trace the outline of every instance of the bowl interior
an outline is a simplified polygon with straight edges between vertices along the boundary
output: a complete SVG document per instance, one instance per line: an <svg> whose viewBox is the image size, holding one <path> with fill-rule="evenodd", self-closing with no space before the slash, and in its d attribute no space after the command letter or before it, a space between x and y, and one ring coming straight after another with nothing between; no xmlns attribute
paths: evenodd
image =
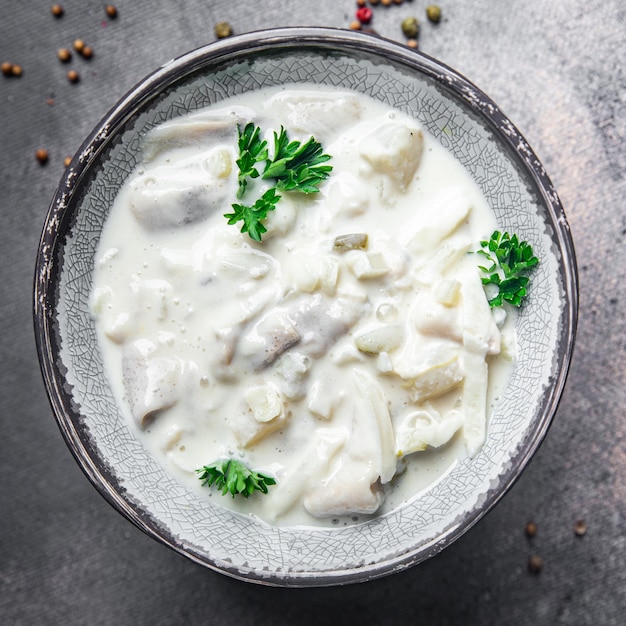
<svg viewBox="0 0 626 626"><path fill-rule="evenodd" d="M144 531L200 563L239 578L280 585L321 585L367 579L401 569L435 554L476 522L511 485L544 436L562 389L573 344L577 307L575 263L571 239L559 200L539 162L519 133L488 98L458 74L428 58L393 43L362 34L320 29L287 29L241 36L196 51L163 67L124 98L95 129L66 173L51 207L40 246L35 287L36 328L42 368L55 414L69 445L87 475L110 502ZM238 94L266 86L306 82L363 92L418 119L428 131L462 163L481 188L503 228L529 241L541 262L534 274L532 292L517 321L519 357L509 386L491 416L486 443L479 454L456 465L434 487L400 508L358 526L328 528L277 528L237 514L192 494L166 473L137 440L117 406L105 375L88 303L95 253L101 229L118 190L141 159L141 137L155 125Z"/></svg>

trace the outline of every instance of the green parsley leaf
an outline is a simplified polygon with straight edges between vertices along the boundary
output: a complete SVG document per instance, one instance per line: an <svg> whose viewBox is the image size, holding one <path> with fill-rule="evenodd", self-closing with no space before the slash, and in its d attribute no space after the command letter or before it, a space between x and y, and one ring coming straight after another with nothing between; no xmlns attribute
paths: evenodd
<svg viewBox="0 0 626 626"><path fill-rule="evenodd" d="M507 231L502 233L496 230L492 234L489 240L480 241L481 249L476 252L490 261L490 265L478 266L486 276L481 277L483 285L493 285L497 287L497 294L488 301L491 307L502 306L505 301L519 308L526 296L529 278L526 274L540 262L533 254L532 248L526 241L520 241L516 234L511 236Z"/></svg>
<svg viewBox="0 0 626 626"><path fill-rule="evenodd" d="M237 126L238 134L239 159L235 160L239 169L237 198L241 198L245 192L247 187L248 178L258 178L260 174L256 167L258 163L266 160L268 156L267 142L260 139L260 128L255 126L253 123L248 123L242 131L240 125Z"/></svg>
<svg viewBox="0 0 626 626"><path fill-rule="evenodd" d="M267 161L263 174L264 179L272 178L276 179L278 188L288 191L295 190L306 194L319 192L319 183L328 178L333 166L321 165L331 159L330 155L324 154L321 144L312 137L304 144L296 140L290 142L285 128L281 126L280 133L274 132L274 151L273 158Z"/></svg>
<svg viewBox="0 0 626 626"><path fill-rule="evenodd" d="M203 486L214 486L224 494L230 493L234 499L237 494L247 498L257 490L267 495L269 486L276 484L275 478L252 470L243 463L234 459L223 459L196 470Z"/></svg>
<svg viewBox="0 0 626 626"><path fill-rule="evenodd" d="M230 226L240 221L244 221L240 232L245 233L247 232L252 239L261 242L261 236L267 230L261 221L266 218L269 211L274 209L281 196L277 195L277 188L269 188L252 206L248 206L240 204L232 204L233 213L224 214Z"/></svg>

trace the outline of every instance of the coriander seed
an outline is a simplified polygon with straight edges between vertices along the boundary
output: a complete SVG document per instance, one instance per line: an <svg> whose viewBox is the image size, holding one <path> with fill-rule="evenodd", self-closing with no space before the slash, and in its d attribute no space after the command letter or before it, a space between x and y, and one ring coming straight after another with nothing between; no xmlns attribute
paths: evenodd
<svg viewBox="0 0 626 626"><path fill-rule="evenodd" d="M528 564L528 568L531 573L538 574L543 568L543 560L540 556L534 555L529 558Z"/></svg>
<svg viewBox="0 0 626 626"><path fill-rule="evenodd" d="M231 25L227 22L217 22L214 29L215 34L218 39L226 38L232 36L233 32Z"/></svg>
<svg viewBox="0 0 626 626"><path fill-rule="evenodd" d="M441 8L437 5L429 5L426 9L426 13L427 17L431 22L435 23L439 23L441 19Z"/></svg>
<svg viewBox="0 0 626 626"><path fill-rule="evenodd" d="M8 77L12 75L13 64L9 62L3 62L0 67L2 74Z"/></svg>
<svg viewBox="0 0 626 626"><path fill-rule="evenodd" d="M88 59L89 59L93 57L93 50L91 46L85 45L81 51L80 53L83 58Z"/></svg>
<svg viewBox="0 0 626 626"><path fill-rule="evenodd" d="M369 0L369 4L373 6L375 6L379 4L380 0Z"/></svg>
<svg viewBox="0 0 626 626"><path fill-rule="evenodd" d="M57 54L58 58L61 62L66 63L70 61L72 56L71 52L69 49L65 48L60 48L62 49L59 49Z"/></svg>
<svg viewBox="0 0 626 626"><path fill-rule="evenodd" d="M535 536L537 533L537 526L534 522L530 521L525 525L525 532L526 536L530 538Z"/></svg>
<svg viewBox="0 0 626 626"><path fill-rule="evenodd" d="M360 7L364 7L366 4L366 0L357 0L356 4Z"/></svg>
<svg viewBox="0 0 626 626"><path fill-rule="evenodd" d="M51 12L54 17L59 18L63 16L64 12L62 6L58 4L54 4L51 8Z"/></svg>
<svg viewBox="0 0 626 626"><path fill-rule="evenodd" d="M587 528L586 524L584 520L577 520L574 525L574 531L575 535L580 537L586 534Z"/></svg>
<svg viewBox="0 0 626 626"><path fill-rule="evenodd" d="M75 51L79 52L79 53L84 49L85 45L84 41L81 39L75 39L73 43L73 47Z"/></svg>
<svg viewBox="0 0 626 626"><path fill-rule="evenodd" d="M418 41L415 39L412 38L407 40L407 46L413 49L417 49L418 47Z"/></svg>
<svg viewBox="0 0 626 626"><path fill-rule="evenodd" d="M112 5L106 5L105 8L105 12L108 17L112 19L116 18L118 13L116 7Z"/></svg>
<svg viewBox="0 0 626 626"><path fill-rule="evenodd" d="M69 70L67 74L67 78L71 83L75 83L79 82L80 78L78 72L75 70Z"/></svg>
<svg viewBox="0 0 626 626"><path fill-rule="evenodd" d="M392 0L381 0L381 4L384 6L390 6L392 2Z"/></svg>
<svg viewBox="0 0 626 626"><path fill-rule="evenodd" d="M67 167L71 164L72 158L73 157L68 156L66 157L65 157L63 162L65 167Z"/></svg>
<svg viewBox="0 0 626 626"><path fill-rule="evenodd" d="M21 66L18 64L12 64L11 72L12 76L19 77L21 76L23 71Z"/></svg>
<svg viewBox="0 0 626 626"><path fill-rule="evenodd" d="M349 28L352 30L361 30L362 26L361 22L357 20L355 20L351 22L350 21Z"/></svg>
<svg viewBox="0 0 626 626"><path fill-rule="evenodd" d="M48 162L49 156L48 151L45 149L41 148L36 151L35 155L38 162L42 165L46 164Z"/></svg>
<svg viewBox="0 0 626 626"><path fill-rule="evenodd" d="M404 35L408 38L414 39L418 36L419 32L419 23L417 18L413 16L404 19L401 24L402 31Z"/></svg>

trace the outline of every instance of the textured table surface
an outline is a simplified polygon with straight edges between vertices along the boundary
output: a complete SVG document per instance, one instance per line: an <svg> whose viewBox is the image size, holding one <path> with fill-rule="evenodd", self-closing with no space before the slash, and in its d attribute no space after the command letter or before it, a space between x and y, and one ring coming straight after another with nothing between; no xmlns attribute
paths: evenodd
<svg viewBox="0 0 626 626"><path fill-rule="evenodd" d="M423 20L420 49L455 68L489 94L520 129L548 170L564 204L576 244L580 274L580 316L577 345L565 393L547 439L518 482L490 514L442 554L406 572L364 584L339 588L294 590L265 588L236 581L201 568L148 538L119 515L96 492L72 458L53 419L39 371L31 322L31 289L36 249L46 210L63 170L63 158L72 154L103 115L133 84L168 60L215 39L213 24L226 19L237 33L268 27L302 25L348 27L356 8L353 0L290 1L284 0L119 0L117 20L110 20L96 0L65 0L63 17L55 20L46 1L4 3L0 26L0 60L21 64L22 77L0 77L0 247L2 279L0 286L0 400L0 624L333 624L337 623L390 624L427 620L432 624L623 624L626 610L626 299L622 285L626 271L626 75L626 5L620 0L569 0L513 2L486 0L442 2L444 19L436 27ZM414 1L375 7L371 26L381 35L404 42L399 23L409 14L423 18L426 2ZM58 62L56 51L82 37L96 51L92 60L74 59L69 67ZM537 576L526 569L530 555L541 555L545 566ZM537 536L528 540L523 529L529 519L538 524ZM49 162L43 167L34 157L38 147L49 150ZM574 523L582 518L588 527L585 536L575 536ZM80 72L80 83L69 84L65 73L72 68Z"/></svg>

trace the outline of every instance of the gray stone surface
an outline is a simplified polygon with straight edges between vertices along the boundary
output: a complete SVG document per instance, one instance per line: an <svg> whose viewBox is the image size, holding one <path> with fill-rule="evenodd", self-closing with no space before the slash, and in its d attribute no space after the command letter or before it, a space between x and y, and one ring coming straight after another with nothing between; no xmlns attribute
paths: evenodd
<svg viewBox="0 0 626 626"><path fill-rule="evenodd" d="M298 590L273 589L250 585L204 570L149 539L120 516L95 491L67 451L49 407L39 372L31 322L31 287L36 249L47 206L63 170L63 158L77 150L84 137L119 97L146 74L171 58L214 39L213 25L227 19L238 33L273 26L308 25L347 27L356 7L351 0L320 0L316 3L274 0L119 1L119 19L107 20L100 1L66 0L64 17L53 19L47 2L5 4L0 22L0 58L23 65L22 78L0 78L0 164L4 179L0 201L2 277L0 284L0 400L0 624L297 624L330 623L391 624L426 620L435 624L623 624L626 607L626 358L625 294L621 286L626 270L626 149L625 4L620 0L502 2L495 0L442 2L444 19L437 27L422 21L420 49L458 70L489 94L520 129L545 165L563 201L571 225L579 259L581 308L577 346L566 391L547 439L519 481L493 512L441 555L409 571L369 583L341 588ZM375 9L371 26L383 35L401 41L400 21L408 15L422 16L426 2L415 1ZM70 85L55 52L80 37L95 48L93 60L73 59L82 81ZM530 554L541 555L545 566L538 576L526 571ZM38 147L48 148L51 161L42 168L33 157ZM530 541L523 533L528 519L538 523L538 535ZM589 529L584 537L574 536L573 523L584 518Z"/></svg>

